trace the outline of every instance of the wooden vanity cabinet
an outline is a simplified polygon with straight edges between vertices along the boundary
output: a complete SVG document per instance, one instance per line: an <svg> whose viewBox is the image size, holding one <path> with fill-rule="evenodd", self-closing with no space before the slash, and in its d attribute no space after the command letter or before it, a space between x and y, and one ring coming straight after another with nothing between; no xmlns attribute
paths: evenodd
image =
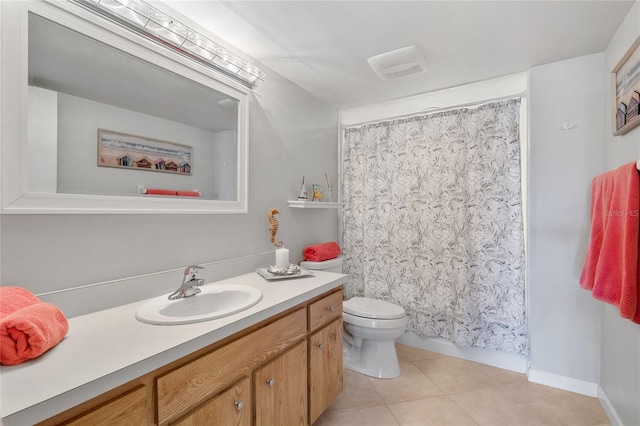
<svg viewBox="0 0 640 426"><path fill-rule="evenodd" d="M205 348L46 420L38 425L111 426L173 425L188 426L245 426L308 425L313 423L343 389L342 360L342 289L337 289L320 296Z"/></svg>

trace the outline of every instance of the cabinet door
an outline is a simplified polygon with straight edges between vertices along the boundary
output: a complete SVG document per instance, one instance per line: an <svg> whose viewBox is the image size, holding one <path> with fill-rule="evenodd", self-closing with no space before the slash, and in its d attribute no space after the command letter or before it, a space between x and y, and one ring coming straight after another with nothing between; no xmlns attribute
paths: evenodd
<svg viewBox="0 0 640 426"><path fill-rule="evenodd" d="M342 318L339 318L309 337L309 412L310 423L311 425L343 390L343 363L342 340Z"/></svg>
<svg viewBox="0 0 640 426"><path fill-rule="evenodd" d="M302 341L283 354L254 372L255 404L255 426L280 426L307 425L307 348L306 342Z"/></svg>
<svg viewBox="0 0 640 426"><path fill-rule="evenodd" d="M176 422L171 424L182 426L249 426L251 422L251 395L250 382L249 378L245 378L228 390L218 395L200 406Z"/></svg>

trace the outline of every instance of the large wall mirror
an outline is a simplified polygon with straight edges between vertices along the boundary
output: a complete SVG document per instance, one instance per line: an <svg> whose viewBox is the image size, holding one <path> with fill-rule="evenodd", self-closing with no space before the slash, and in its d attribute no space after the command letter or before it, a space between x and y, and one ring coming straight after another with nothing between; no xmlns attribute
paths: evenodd
<svg viewBox="0 0 640 426"><path fill-rule="evenodd" d="M11 114L17 118L2 135L3 154L3 213L243 213L247 211L247 90L169 51L71 4L57 5L43 2L16 3L2 8L3 23L14 27L21 36L20 50L3 49L3 117L7 107L4 94L22 106ZM18 89L6 85L18 80ZM15 23L16 19L23 24L20 29Z"/></svg>

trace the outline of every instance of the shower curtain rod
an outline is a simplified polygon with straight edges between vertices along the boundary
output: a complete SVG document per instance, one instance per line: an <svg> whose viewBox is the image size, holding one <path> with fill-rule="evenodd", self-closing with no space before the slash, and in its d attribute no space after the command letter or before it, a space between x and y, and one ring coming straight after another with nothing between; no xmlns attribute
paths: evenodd
<svg viewBox="0 0 640 426"><path fill-rule="evenodd" d="M511 99L526 98L528 93L524 91L515 94L466 103L443 107L428 107L417 112L395 116L387 117L379 119L362 122L346 125L341 125L341 129L358 127L371 124L410 118L440 112L458 109L474 107L478 107L489 103L502 101Z"/></svg>

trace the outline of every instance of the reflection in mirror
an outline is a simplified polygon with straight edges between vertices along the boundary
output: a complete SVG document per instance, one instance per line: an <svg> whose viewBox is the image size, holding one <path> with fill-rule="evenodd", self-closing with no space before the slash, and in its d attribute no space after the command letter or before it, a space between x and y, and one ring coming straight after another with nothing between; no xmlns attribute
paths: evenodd
<svg viewBox="0 0 640 426"><path fill-rule="evenodd" d="M204 85L155 65L30 12L28 42L28 192L48 193L114 195L149 197L140 193L140 187L175 191L198 191L204 200L238 200L238 100ZM99 129L112 138L99 140ZM99 151L100 141L104 149Z"/></svg>

